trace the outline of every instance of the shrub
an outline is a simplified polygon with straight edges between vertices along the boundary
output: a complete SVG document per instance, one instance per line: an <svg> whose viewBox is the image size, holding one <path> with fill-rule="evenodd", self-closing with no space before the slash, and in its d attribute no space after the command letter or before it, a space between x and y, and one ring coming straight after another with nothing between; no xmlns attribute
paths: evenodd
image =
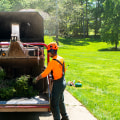
<svg viewBox="0 0 120 120"><path fill-rule="evenodd" d="M4 70L1 68L0 69L0 80L3 80L5 76L6 75Z"/></svg>
<svg viewBox="0 0 120 120"><path fill-rule="evenodd" d="M9 80L8 79L4 79L5 75L3 70L1 71L0 72L1 77L0 82L0 99L2 100L6 100L17 97L32 97L39 94L38 93L35 89L33 89L32 83L30 86L29 83L30 75L24 75L18 78Z"/></svg>
<svg viewBox="0 0 120 120"><path fill-rule="evenodd" d="M16 91L16 96L19 97L27 97L25 96L29 97L34 96L37 94L38 94L36 90L33 89L33 86L31 86L27 83L29 83L29 80L30 76L22 76L19 78L17 78L15 87Z"/></svg>

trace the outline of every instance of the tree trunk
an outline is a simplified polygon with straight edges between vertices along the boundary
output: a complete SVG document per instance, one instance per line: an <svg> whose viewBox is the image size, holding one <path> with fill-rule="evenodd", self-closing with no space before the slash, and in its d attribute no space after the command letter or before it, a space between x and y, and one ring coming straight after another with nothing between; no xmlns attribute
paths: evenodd
<svg viewBox="0 0 120 120"><path fill-rule="evenodd" d="M58 46L59 44L58 40L59 42L58 37L59 28L57 24L56 27L56 42Z"/></svg>
<svg viewBox="0 0 120 120"><path fill-rule="evenodd" d="M115 44L115 48L117 51L117 41Z"/></svg>
<svg viewBox="0 0 120 120"><path fill-rule="evenodd" d="M88 4L88 0L86 0L86 36L88 37L88 16L87 15L88 15L87 11L88 13L87 8Z"/></svg>
<svg viewBox="0 0 120 120"><path fill-rule="evenodd" d="M83 24L83 36L85 39L85 32L84 19L84 12L83 1L81 1L82 11Z"/></svg>
<svg viewBox="0 0 120 120"><path fill-rule="evenodd" d="M56 41L57 45L59 45L58 40L59 27L58 24L58 4L57 0L56 1Z"/></svg>

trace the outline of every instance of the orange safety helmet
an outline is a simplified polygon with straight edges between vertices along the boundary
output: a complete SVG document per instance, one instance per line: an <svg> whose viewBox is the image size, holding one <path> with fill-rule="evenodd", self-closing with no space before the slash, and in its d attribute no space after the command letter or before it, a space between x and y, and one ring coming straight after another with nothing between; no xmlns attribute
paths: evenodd
<svg viewBox="0 0 120 120"><path fill-rule="evenodd" d="M47 51L53 50L57 50L58 48L58 46L56 42L52 42L48 44Z"/></svg>

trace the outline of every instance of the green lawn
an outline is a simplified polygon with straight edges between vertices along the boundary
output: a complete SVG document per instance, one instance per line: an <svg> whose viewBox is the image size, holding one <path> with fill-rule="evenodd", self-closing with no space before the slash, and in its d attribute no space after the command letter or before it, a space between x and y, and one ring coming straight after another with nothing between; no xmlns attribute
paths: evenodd
<svg viewBox="0 0 120 120"><path fill-rule="evenodd" d="M112 46L100 41L101 40L97 39L96 40L91 38L83 40L84 39L68 39L60 38L59 42L60 46L59 47L58 54L64 57L66 65L70 64L69 65L69 67L66 72L66 82L75 80L77 82L78 80L82 81L82 87L78 88L70 86L67 86L67 90L81 102L93 115L99 119L97 120L119 120L120 118L120 90L120 51L110 51L109 47L113 47ZM52 41L53 41L54 38L45 36L45 43L47 44Z"/></svg>

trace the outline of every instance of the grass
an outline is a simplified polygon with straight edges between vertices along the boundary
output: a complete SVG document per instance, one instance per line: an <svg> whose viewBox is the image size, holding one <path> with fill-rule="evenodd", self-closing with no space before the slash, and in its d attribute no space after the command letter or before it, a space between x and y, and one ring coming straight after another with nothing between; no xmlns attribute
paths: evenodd
<svg viewBox="0 0 120 120"><path fill-rule="evenodd" d="M98 120L119 120L120 118L120 90L120 51L114 51L110 48L114 46L112 46L100 41L99 39L87 38L83 40L84 39L70 39L60 38L59 41L60 46L59 47L58 54L64 57L66 65L70 64L69 65L69 67L66 73L66 82L75 80L77 82L78 80L82 81L82 87L78 88L70 86L66 86L68 87L66 89L82 103ZM45 41L47 44L52 41L54 41L54 37L49 37L45 36Z"/></svg>

